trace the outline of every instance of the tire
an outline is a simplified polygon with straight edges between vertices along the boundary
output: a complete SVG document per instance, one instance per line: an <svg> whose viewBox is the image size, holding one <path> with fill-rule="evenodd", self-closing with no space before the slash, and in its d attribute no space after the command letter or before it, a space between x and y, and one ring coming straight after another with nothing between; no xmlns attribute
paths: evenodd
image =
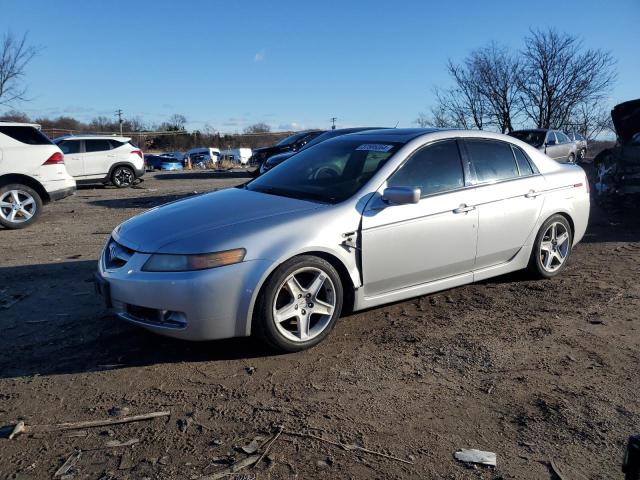
<svg viewBox="0 0 640 480"><path fill-rule="evenodd" d="M568 157L568 163L573 164L575 163L576 158L574 153L570 153Z"/></svg>
<svg viewBox="0 0 640 480"><path fill-rule="evenodd" d="M586 157L586 149L584 148L582 148L579 153L578 158L579 162L583 162Z"/></svg>
<svg viewBox="0 0 640 480"><path fill-rule="evenodd" d="M21 229L29 226L36 222L42 210L43 204L41 197L36 191L26 185L16 184L10 184L0 187L0 224L6 228L11 229Z"/></svg>
<svg viewBox="0 0 640 480"><path fill-rule="evenodd" d="M566 267L572 250L573 234L571 227L566 217L557 214L552 216L543 223L536 237L531 254L528 269L531 275L535 278L551 278L556 276L562 272ZM556 227L554 234L552 227ZM561 236L565 240L560 240Z"/></svg>
<svg viewBox="0 0 640 480"><path fill-rule="evenodd" d="M329 335L341 313L343 301L343 288L339 275L333 266L325 260L314 256L303 255L291 259L279 266L266 282L254 311L253 322L253 333L268 345L276 350L294 352L310 348L321 342Z"/></svg>
<svg viewBox="0 0 640 480"><path fill-rule="evenodd" d="M135 172L130 167L124 166L117 166L113 171L111 175L111 182L115 187L120 188L126 188L132 186L135 180Z"/></svg>

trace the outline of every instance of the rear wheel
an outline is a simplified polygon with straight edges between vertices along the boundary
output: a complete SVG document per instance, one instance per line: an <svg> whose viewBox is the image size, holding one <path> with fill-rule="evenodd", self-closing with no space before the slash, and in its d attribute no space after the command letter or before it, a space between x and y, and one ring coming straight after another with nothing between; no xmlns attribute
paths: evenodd
<svg viewBox="0 0 640 480"><path fill-rule="evenodd" d="M585 148L581 148L578 155L578 159L580 162L584 161L584 160L586 156L586 150Z"/></svg>
<svg viewBox="0 0 640 480"><path fill-rule="evenodd" d="M534 244L528 268L533 275L538 278L551 278L557 275L566 268L567 262L572 250L573 234L568 220L563 215L552 215L542 226L539 231Z"/></svg>
<svg viewBox="0 0 640 480"><path fill-rule="evenodd" d="M292 352L307 349L319 343L328 336L340 315L343 301L343 291L339 276L334 267L324 259L312 256L300 256L287 261L276 270L266 283L255 311L254 320L254 332L271 346L279 350Z"/></svg>
<svg viewBox="0 0 640 480"><path fill-rule="evenodd" d="M26 185L16 184L11 184L0 187L0 224L6 228L11 229L18 229L27 227L36 221L42 209L42 199L36 191Z"/></svg>
<svg viewBox="0 0 640 480"><path fill-rule="evenodd" d="M125 166L118 166L113 170L111 177L111 183L118 188L122 188L129 187L134 184L135 178L135 174L133 170L129 167Z"/></svg>

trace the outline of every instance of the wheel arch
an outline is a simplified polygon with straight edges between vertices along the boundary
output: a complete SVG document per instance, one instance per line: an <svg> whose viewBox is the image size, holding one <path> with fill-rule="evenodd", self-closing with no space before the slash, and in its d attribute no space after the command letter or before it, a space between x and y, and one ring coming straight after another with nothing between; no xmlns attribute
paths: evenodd
<svg viewBox="0 0 640 480"><path fill-rule="evenodd" d="M0 176L0 186L15 183L22 184L31 188L36 191L41 198L43 203L49 203L51 199L48 193L42 184L32 177L27 175L19 174L15 174L13 173Z"/></svg>
<svg viewBox="0 0 640 480"><path fill-rule="evenodd" d="M251 334L253 320L260 296L263 292L266 284L280 266L294 258L302 256L314 256L323 259L331 264L337 270L343 289L343 301L342 314L352 312L355 299L355 284L347 266L340 258L332 253L325 250L313 249L308 250L301 251L289 256L280 259L272 264L265 272L254 290L247 313L246 323L244 332L247 336Z"/></svg>
<svg viewBox="0 0 640 480"><path fill-rule="evenodd" d="M136 168L131 162L125 161L121 161L115 163L111 166L107 175L108 182L112 180L111 179L113 172L116 168L121 166L125 166L129 168L133 171L134 175L134 177L138 178L136 174Z"/></svg>

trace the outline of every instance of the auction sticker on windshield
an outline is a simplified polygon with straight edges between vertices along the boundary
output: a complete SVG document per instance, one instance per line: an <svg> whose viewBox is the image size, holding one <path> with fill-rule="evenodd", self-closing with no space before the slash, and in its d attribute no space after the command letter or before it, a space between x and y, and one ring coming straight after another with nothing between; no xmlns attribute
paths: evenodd
<svg viewBox="0 0 640 480"><path fill-rule="evenodd" d="M356 150L361 151L387 152L393 148L393 145L379 144L364 144L359 146Z"/></svg>

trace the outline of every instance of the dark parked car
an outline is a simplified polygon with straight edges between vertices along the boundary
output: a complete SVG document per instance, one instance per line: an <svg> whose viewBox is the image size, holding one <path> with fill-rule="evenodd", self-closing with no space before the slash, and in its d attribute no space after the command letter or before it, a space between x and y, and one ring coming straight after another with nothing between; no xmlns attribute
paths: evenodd
<svg viewBox="0 0 640 480"><path fill-rule="evenodd" d="M530 129L526 130L513 131L509 135L533 146L547 155L560 163L574 163L576 160L576 144L566 135L558 130L538 129Z"/></svg>
<svg viewBox="0 0 640 480"><path fill-rule="evenodd" d="M258 167L255 171L256 177L259 173L259 169L263 162L274 155L285 152L295 152L299 150L312 140L324 132L321 130L311 130L296 133L285 138L272 146L254 149L251 157L249 160L249 165L255 165Z"/></svg>
<svg viewBox="0 0 640 480"><path fill-rule="evenodd" d="M145 154L144 159L145 168L147 171L151 171L155 170L160 169L162 162L167 159L161 156L157 155Z"/></svg>
<svg viewBox="0 0 640 480"><path fill-rule="evenodd" d="M617 142L614 147L603 150L594 159L594 164L596 199L601 203L607 203L611 201L618 201L629 203L633 208L637 208L637 202L640 197L640 98L617 105L610 112L617 136Z"/></svg>
<svg viewBox="0 0 640 480"><path fill-rule="evenodd" d="M290 151L273 155L263 162L259 168L260 174L264 173L279 164L283 162L297 153L329 139L343 135L369 130L379 129L382 127L359 127L355 128L348 128L332 130L327 131L316 137L297 151Z"/></svg>

